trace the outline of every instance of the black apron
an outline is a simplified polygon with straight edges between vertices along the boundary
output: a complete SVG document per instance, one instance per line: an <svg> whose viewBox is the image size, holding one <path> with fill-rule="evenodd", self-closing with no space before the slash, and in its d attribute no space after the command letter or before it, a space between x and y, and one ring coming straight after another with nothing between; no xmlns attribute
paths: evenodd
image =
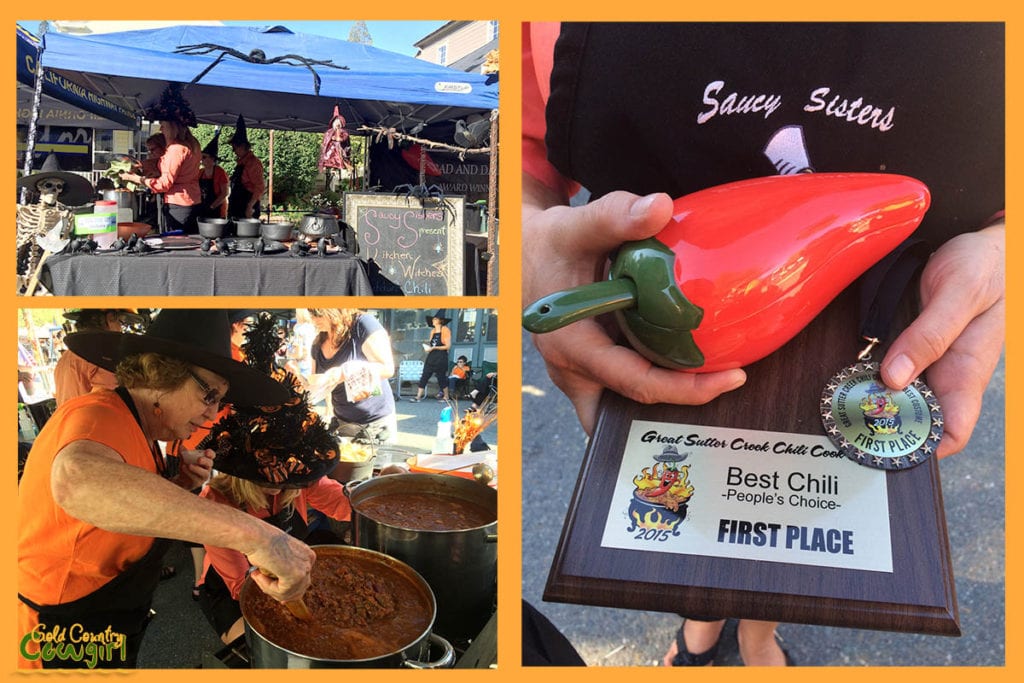
<svg viewBox="0 0 1024 683"><path fill-rule="evenodd" d="M242 177L244 166L242 163L237 163L232 173L231 178L230 192L228 200L228 217L232 219L242 218L246 217L246 207L252 196L252 192L247 189L242 182ZM252 218L258 218L261 210L258 200L253 207Z"/></svg>
<svg viewBox="0 0 1024 683"><path fill-rule="evenodd" d="M215 200L214 178L205 178L200 174L199 183L201 196L199 218L220 218L219 210L211 207L212 202Z"/></svg>
<svg viewBox="0 0 1024 683"><path fill-rule="evenodd" d="M142 638L149 621L150 605L160 579L163 557L172 542L168 539L157 538L144 555L99 589L74 601L57 605L38 605L20 594L18 599L39 613L39 624L45 624L48 630L58 625L68 629L73 626L89 633L103 633L109 628L111 632L123 634L127 638L122 660L121 652L115 652L110 662L98 658L94 668L135 668ZM55 659L42 662L44 668L88 668L88 658L79 661ZM116 390L139 422L137 410L124 387Z"/></svg>

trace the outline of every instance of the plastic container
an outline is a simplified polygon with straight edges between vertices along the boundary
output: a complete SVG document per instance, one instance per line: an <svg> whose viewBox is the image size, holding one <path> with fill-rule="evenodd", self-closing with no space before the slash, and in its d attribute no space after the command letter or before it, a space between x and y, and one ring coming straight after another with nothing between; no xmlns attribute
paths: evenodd
<svg viewBox="0 0 1024 683"><path fill-rule="evenodd" d="M117 215L115 211L101 213L85 214L76 214L75 219L75 227L74 231L76 235L87 235L93 239L101 249L106 249L111 247L117 237L117 228L116 219Z"/></svg>
<svg viewBox="0 0 1024 683"><path fill-rule="evenodd" d="M453 433L452 410L450 406L446 406L441 411L440 418L437 424L437 430L433 450L433 454L452 454L454 446Z"/></svg>

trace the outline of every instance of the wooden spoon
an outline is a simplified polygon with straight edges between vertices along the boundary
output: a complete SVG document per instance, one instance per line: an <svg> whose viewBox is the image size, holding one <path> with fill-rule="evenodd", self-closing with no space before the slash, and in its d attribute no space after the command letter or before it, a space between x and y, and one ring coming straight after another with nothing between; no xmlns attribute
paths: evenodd
<svg viewBox="0 0 1024 683"><path fill-rule="evenodd" d="M284 604L289 611L297 618L303 621L313 621L313 616L308 607L302 598L297 599L298 600L285 601Z"/></svg>
<svg viewBox="0 0 1024 683"><path fill-rule="evenodd" d="M295 600L284 601L285 607L297 618L303 621L313 621L313 615L305 603L302 597ZM264 569L258 570L271 579L277 579L275 575Z"/></svg>

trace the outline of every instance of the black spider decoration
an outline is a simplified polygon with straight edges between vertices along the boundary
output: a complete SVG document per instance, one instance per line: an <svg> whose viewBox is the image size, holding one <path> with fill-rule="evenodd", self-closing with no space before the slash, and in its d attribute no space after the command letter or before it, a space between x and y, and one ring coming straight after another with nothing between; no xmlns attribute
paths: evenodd
<svg viewBox="0 0 1024 683"><path fill-rule="evenodd" d="M392 189L395 196L403 196L406 200L416 199L425 212L428 203L435 203L443 212L448 213L454 218L455 216L455 209L451 201L447 199L441 187L435 184L428 186L424 184L417 185L407 184L401 184Z"/></svg>
<svg viewBox="0 0 1024 683"><path fill-rule="evenodd" d="M312 67L317 66L346 70L350 67L334 64L332 60L316 60L294 54L287 54L276 57L268 58L262 50L255 49L246 54L229 47L210 43L201 44L183 45L178 47L173 51L178 54L198 55L220 52L216 60L190 81L190 84L196 83L223 60L228 55L249 63L258 64L271 64L280 63L293 66L304 66L312 73L314 84L314 94L318 96L322 79Z"/></svg>

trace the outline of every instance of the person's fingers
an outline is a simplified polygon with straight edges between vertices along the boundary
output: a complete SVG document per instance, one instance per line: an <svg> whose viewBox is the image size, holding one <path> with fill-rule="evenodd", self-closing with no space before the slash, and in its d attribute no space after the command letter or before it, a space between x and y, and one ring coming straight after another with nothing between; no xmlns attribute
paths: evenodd
<svg viewBox="0 0 1024 683"><path fill-rule="evenodd" d="M1004 317L1004 305L1002 301L971 322L945 355L928 369L926 375L927 382L934 391L943 410L944 434L937 453L940 458L959 452L966 446L979 417L982 406L983 395L1001 355L1005 322Z"/></svg>
<svg viewBox="0 0 1024 683"><path fill-rule="evenodd" d="M958 236L937 251L927 265L921 279L922 309L917 318L894 340L881 365L882 379L892 388L901 389L946 353L971 321L1001 300L1004 292L1004 251L1001 233L971 233Z"/></svg>
<svg viewBox="0 0 1024 683"><path fill-rule="evenodd" d="M602 387L606 387L632 400L645 404L664 403L695 405L706 403L725 392L736 389L746 381L746 374L741 368L712 373L692 373L657 367L630 348L615 344L596 321L586 320L576 323L570 328L534 337L535 345L548 361L549 373L557 386L572 399L585 431L592 433Z"/></svg>
<svg viewBox="0 0 1024 683"><path fill-rule="evenodd" d="M552 231L551 239L554 249L562 254L605 255L617 248L624 242L647 238L659 232L671 218L672 201L668 194L658 193L642 196L617 190L583 206L558 209L566 214L564 226Z"/></svg>

